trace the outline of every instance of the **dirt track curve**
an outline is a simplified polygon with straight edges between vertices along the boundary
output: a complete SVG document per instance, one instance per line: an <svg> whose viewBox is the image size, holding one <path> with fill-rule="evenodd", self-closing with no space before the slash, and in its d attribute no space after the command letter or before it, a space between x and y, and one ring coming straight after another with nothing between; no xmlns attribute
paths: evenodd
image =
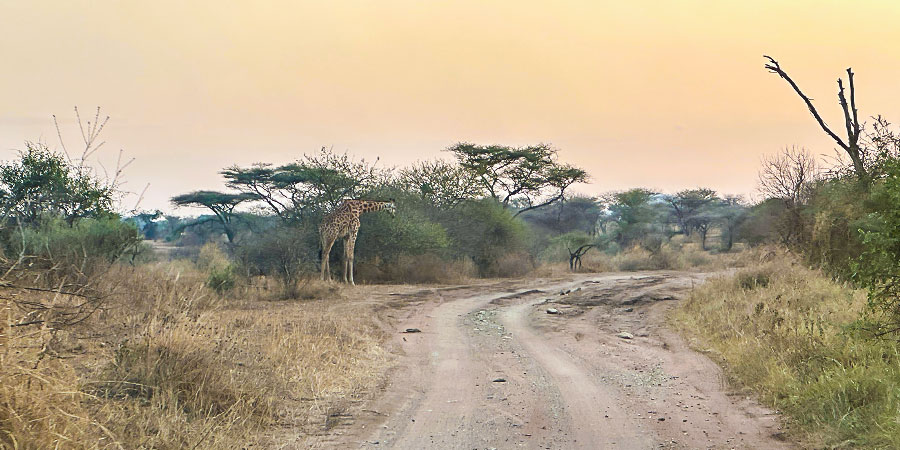
<svg viewBox="0 0 900 450"><path fill-rule="evenodd" d="M793 448L783 437L776 414L727 389L718 365L691 349L664 324L665 313L695 285L701 283L705 275L673 272L586 275L569 281L536 280L429 290L416 293L426 301L404 309L397 328L419 328L421 333L399 333L394 344L400 360L382 394L339 425L304 445L318 448L413 449L562 449L741 448L766 449Z"/></svg>

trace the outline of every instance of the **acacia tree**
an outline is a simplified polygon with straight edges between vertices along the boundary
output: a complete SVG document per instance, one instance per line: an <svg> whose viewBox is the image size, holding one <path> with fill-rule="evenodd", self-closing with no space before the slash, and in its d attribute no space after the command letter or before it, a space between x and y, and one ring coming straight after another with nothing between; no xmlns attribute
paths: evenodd
<svg viewBox="0 0 900 450"><path fill-rule="evenodd" d="M702 250L707 250L707 245L706 245L708 233L716 218L715 214L709 208L704 208L704 210L697 213L688 219L688 225L696 231L700 238Z"/></svg>
<svg viewBox="0 0 900 450"><path fill-rule="evenodd" d="M398 174L396 181L400 188L409 193L413 193L432 206L442 209L449 209L455 207L464 201L474 199L483 195L484 190L472 172L456 164L441 160L418 162L407 168L402 169Z"/></svg>
<svg viewBox="0 0 900 450"><path fill-rule="evenodd" d="M597 242L593 239L589 235L582 231L573 231L556 237L555 240L565 248L569 256L569 269L574 272L582 266L582 258L589 250L597 246Z"/></svg>
<svg viewBox="0 0 900 450"><path fill-rule="evenodd" d="M726 196L720 203L716 210L716 215L721 223L722 233L722 242L725 251L730 251L733 247L735 235L738 227L746 220L748 211L747 207L742 204L740 196Z"/></svg>
<svg viewBox="0 0 900 450"><path fill-rule="evenodd" d="M378 169L364 160L356 161L350 158L348 154L336 154L324 147L316 155L305 155L299 160L290 164L274 167L269 164L259 163L247 168L232 166L220 172L226 179L227 186L244 193L253 195L263 203L264 208L287 222L297 222L319 213L326 209L337 207L344 198L362 196L386 180L388 173Z"/></svg>
<svg viewBox="0 0 900 450"><path fill-rule="evenodd" d="M704 207L718 199L715 191L707 188L699 188L695 189L683 190L673 195L668 195L664 198L671 207L671 213L682 233L689 237L691 230L691 218L696 214Z"/></svg>
<svg viewBox="0 0 900 450"><path fill-rule="evenodd" d="M610 220L616 224L614 240L621 248L640 242L649 235L658 234L658 211L650 202L657 193L651 190L643 188L635 188L626 191L610 194L607 201Z"/></svg>
<svg viewBox="0 0 900 450"><path fill-rule="evenodd" d="M596 198L579 195L569 195L559 200L549 207L531 211L523 215L523 219L530 223L558 234L574 231L582 231L592 236L596 234L598 226L598 221L603 212L603 207Z"/></svg>
<svg viewBox="0 0 900 450"><path fill-rule="evenodd" d="M574 166L557 162L557 150L546 144L522 147L513 147L497 145L482 146L469 143L459 143L447 149L458 159L461 166L472 173L490 196L506 207L519 205L515 217L527 211L544 207L564 197L566 189L575 183L586 181L588 177L585 171Z"/></svg>
<svg viewBox="0 0 900 450"><path fill-rule="evenodd" d="M177 206L197 206L204 207L210 210L223 227L228 240L230 244L234 244L235 230L233 225L234 211L237 206L242 203L259 199L256 195L248 193L243 193L233 194L214 191L195 191L190 193L176 196L171 199L172 203Z"/></svg>
<svg viewBox="0 0 900 450"><path fill-rule="evenodd" d="M844 151L850 158L854 172L859 180L867 181L869 177L866 167L867 154L865 148L861 147L859 141L862 128L858 118L858 112L855 100L855 94L854 75L851 68L847 68L849 93L849 103L845 94L845 90L842 79L838 77L838 100L843 112L846 132L847 136L845 140L832 131L822 118L810 99L781 67L773 57L763 55L770 62L764 65L769 71L778 75L787 82L804 102L819 125Z"/></svg>

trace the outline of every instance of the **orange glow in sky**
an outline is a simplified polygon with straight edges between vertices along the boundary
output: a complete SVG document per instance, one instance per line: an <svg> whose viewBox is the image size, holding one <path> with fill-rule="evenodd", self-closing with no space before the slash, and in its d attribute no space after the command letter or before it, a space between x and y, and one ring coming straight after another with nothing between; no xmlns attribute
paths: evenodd
<svg viewBox="0 0 900 450"><path fill-rule="evenodd" d="M126 171L127 190L138 191L150 184L141 208L170 208L168 197L195 189L223 189L219 169L258 161L284 163L326 145L390 166L449 155L440 151L458 141L522 145L548 141L560 149L561 160L586 168L593 181L576 189L588 195L639 186L669 191L706 185L723 193L753 193L760 156L794 144L831 156L833 146L786 83L763 69L763 54L773 55L816 103L829 123L842 128L835 81L851 65L856 73L857 99L861 116L881 115L900 123L900 2L892 1L448 1L171 1L57 1L0 2L0 159L11 159L28 139L58 146L50 114L60 117L70 147L81 138L73 121L72 106L89 112L98 104L111 116L100 161L113 166L119 147L137 160ZM130 210L135 199L133 194L123 207Z"/></svg>

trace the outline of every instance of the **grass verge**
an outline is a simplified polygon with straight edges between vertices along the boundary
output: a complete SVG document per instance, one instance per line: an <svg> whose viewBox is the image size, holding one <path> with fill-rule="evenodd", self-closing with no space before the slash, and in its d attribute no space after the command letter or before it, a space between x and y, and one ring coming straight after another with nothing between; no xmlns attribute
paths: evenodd
<svg viewBox="0 0 900 450"><path fill-rule="evenodd" d="M374 389L388 361L382 346L384 337L370 304L346 299L338 292L312 284L304 288L310 296L326 295L313 301L270 301L233 293L224 297L207 286L205 273L185 263L135 267L116 266L95 280L98 291L109 293L102 308L85 321L73 326L52 328L35 320L52 313L53 308L31 315L22 306L66 301L56 294L0 288L0 448L36 448L110 449L157 448L223 449L279 446L286 432L314 433L328 422L328 416L339 413Z"/></svg>
<svg viewBox="0 0 900 450"><path fill-rule="evenodd" d="M780 256L771 261L743 269L733 275L712 279L701 286L673 313L672 321L688 338L694 347L707 352L722 363L732 382L756 394L762 402L784 413L794 435L810 448L900 448L900 353L896 342L871 339L853 327L865 302L865 293L835 283L817 271L808 269L788 256Z"/></svg>

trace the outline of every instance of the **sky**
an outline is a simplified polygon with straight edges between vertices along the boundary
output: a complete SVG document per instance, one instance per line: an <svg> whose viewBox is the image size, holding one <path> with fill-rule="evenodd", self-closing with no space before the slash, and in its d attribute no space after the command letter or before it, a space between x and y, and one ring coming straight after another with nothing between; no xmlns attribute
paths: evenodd
<svg viewBox="0 0 900 450"><path fill-rule="evenodd" d="M258 162L285 163L325 146L391 167L449 155L443 150L459 141L517 146L548 142L559 149L560 160L586 169L591 183L575 187L579 193L597 194L639 186L670 192L703 185L727 194L754 194L760 158L793 144L830 156L834 146L787 84L764 69L763 54L773 55L814 101L827 122L842 130L836 80L853 67L861 118L879 114L900 123L900 26L900 1L551 1L508 0L398 1L154 1L0 0L0 160L12 160L29 140L60 148L51 116L57 114L67 148L74 154L81 138L74 117L74 105L86 116L99 106L109 119L96 163L111 170L120 152L135 161L125 170L123 210L132 209L146 186L139 208L173 211L169 197L197 189L224 189L219 169Z"/></svg>

